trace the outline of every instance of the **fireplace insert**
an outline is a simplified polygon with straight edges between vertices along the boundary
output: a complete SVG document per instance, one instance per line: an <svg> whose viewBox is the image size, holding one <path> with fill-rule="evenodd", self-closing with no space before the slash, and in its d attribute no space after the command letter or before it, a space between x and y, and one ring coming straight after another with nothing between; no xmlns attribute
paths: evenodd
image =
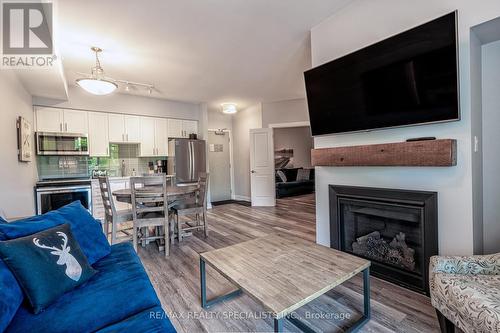
<svg viewBox="0 0 500 333"><path fill-rule="evenodd" d="M423 293L428 294L428 266L430 256L438 254L437 211L437 192L430 192L390 189L355 187L330 185L330 225L331 247L365 258L372 262L372 275L376 276L413 290Z"/></svg>

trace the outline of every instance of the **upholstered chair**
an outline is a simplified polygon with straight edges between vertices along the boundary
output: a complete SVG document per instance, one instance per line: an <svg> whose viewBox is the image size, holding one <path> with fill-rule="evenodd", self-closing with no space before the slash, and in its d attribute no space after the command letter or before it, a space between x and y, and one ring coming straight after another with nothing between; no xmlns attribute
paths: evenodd
<svg viewBox="0 0 500 333"><path fill-rule="evenodd" d="M500 253L491 255L473 256L435 256L431 258L429 271L430 277L430 289L431 301L436 310L442 332L461 332L470 333L500 332Z"/></svg>

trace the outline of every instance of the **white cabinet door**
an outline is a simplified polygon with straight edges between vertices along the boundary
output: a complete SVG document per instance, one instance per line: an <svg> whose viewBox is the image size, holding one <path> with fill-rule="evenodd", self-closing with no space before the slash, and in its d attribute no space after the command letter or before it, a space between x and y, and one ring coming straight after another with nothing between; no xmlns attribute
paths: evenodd
<svg viewBox="0 0 500 333"><path fill-rule="evenodd" d="M150 156L156 156L155 135L155 119L148 117L141 117L140 122L140 155L145 157Z"/></svg>
<svg viewBox="0 0 500 333"><path fill-rule="evenodd" d="M88 134L88 113L85 111L67 110L67 108L64 112L64 132L71 133Z"/></svg>
<svg viewBox="0 0 500 333"><path fill-rule="evenodd" d="M63 132L63 110L56 108L36 108L36 131L41 132Z"/></svg>
<svg viewBox="0 0 500 333"><path fill-rule="evenodd" d="M126 115L125 118L125 130L126 140L127 142L138 143L140 142L140 123L141 117L137 116L132 116Z"/></svg>
<svg viewBox="0 0 500 333"><path fill-rule="evenodd" d="M89 124L89 148L90 156L109 156L109 146L108 123L108 115L104 113L88 112Z"/></svg>
<svg viewBox="0 0 500 333"><path fill-rule="evenodd" d="M189 137L189 134L198 134L198 125L197 121L188 120L184 120L182 121L183 133L183 137Z"/></svg>
<svg viewBox="0 0 500 333"><path fill-rule="evenodd" d="M168 127L166 119L162 119L158 118L160 119L155 119L155 140L156 152L156 156L167 156L168 154L168 138L167 127Z"/></svg>
<svg viewBox="0 0 500 333"><path fill-rule="evenodd" d="M168 137L173 138L179 138L183 137L183 127L182 120L174 119L168 119Z"/></svg>
<svg viewBox="0 0 500 333"><path fill-rule="evenodd" d="M125 142L125 132L124 117L123 115L115 114L108 114L108 121L109 137L109 141L114 143L118 143Z"/></svg>

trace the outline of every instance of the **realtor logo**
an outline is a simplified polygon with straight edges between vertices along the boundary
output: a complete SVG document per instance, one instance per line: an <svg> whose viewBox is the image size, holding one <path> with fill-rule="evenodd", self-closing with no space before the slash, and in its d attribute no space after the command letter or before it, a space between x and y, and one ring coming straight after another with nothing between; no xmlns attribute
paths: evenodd
<svg viewBox="0 0 500 333"><path fill-rule="evenodd" d="M53 5L51 2L7 1L2 1L2 35L2 57L1 68L31 68L52 66L55 56L53 56Z"/></svg>
<svg viewBox="0 0 500 333"><path fill-rule="evenodd" d="M52 54L53 50L52 33L52 3L2 2L3 20L2 28L3 36L3 54Z"/></svg>

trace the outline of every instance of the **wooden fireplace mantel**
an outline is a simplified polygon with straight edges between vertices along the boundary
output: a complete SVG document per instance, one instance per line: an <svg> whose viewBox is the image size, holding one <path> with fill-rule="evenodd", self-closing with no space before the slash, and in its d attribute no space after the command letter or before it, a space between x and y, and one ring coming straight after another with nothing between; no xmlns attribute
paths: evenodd
<svg viewBox="0 0 500 333"><path fill-rule="evenodd" d="M456 153L457 144L455 139L441 139L437 140L404 142L343 147L311 149L311 162L313 166L434 166L438 167L455 166L457 162Z"/></svg>

